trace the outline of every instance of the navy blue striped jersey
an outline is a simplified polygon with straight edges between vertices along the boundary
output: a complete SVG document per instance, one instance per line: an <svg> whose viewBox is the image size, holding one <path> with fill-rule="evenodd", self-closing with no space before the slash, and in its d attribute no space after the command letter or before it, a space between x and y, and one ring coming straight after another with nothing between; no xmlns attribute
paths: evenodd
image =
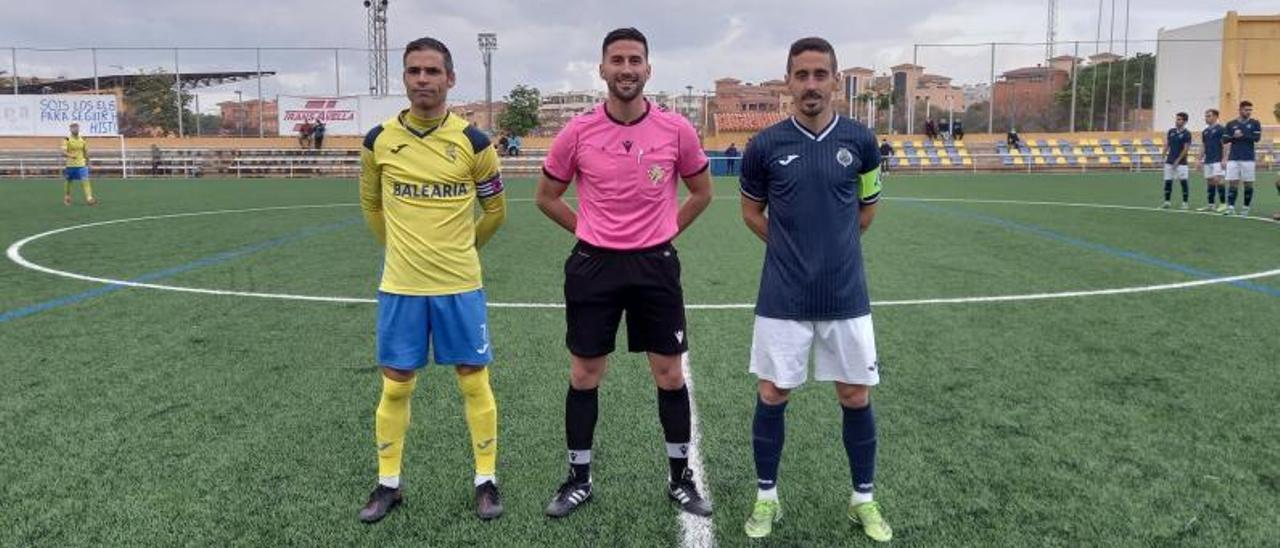
<svg viewBox="0 0 1280 548"><path fill-rule="evenodd" d="M1167 134L1166 140L1168 152L1165 161L1166 164L1174 164L1187 165L1187 159L1182 153L1190 147L1192 140L1192 135L1188 129L1175 127L1170 129Z"/></svg>
<svg viewBox="0 0 1280 548"><path fill-rule="evenodd" d="M823 132L813 134L791 117L760 132L748 143L743 158L740 188L745 198L767 204L768 228L765 256L755 314L771 318L806 321L825 321L859 317L870 313L870 303L860 241L859 217L862 207L877 202L881 189L879 168L881 159L874 134L858 121L836 116Z"/></svg>
<svg viewBox="0 0 1280 548"><path fill-rule="evenodd" d="M1202 131L1203 163L1207 164L1214 163L1219 163L1223 161L1223 138L1224 130L1222 125L1216 123L1207 127Z"/></svg>
<svg viewBox="0 0 1280 548"><path fill-rule="evenodd" d="M1226 123L1223 142L1231 144L1228 160L1233 161L1256 161L1255 145L1261 138L1261 123L1256 119L1249 118L1245 120L1237 119ZM1238 138L1235 134L1237 130L1242 134Z"/></svg>

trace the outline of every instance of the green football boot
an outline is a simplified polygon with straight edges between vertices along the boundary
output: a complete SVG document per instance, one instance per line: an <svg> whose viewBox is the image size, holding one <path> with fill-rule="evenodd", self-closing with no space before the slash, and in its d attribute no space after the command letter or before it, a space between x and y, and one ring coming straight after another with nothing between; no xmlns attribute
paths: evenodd
<svg viewBox="0 0 1280 548"><path fill-rule="evenodd" d="M875 541L886 542L892 539L892 531L889 525L882 516L877 502L872 501L867 503L856 504L851 502L848 509L848 516L851 521L861 525L865 534Z"/></svg>
<svg viewBox="0 0 1280 548"><path fill-rule="evenodd" d="M770 535L774 523L779 522L783 514L779 501L757 500L754 505L753 510L744 527L746 535L751 538L763 538Z"/></svg>

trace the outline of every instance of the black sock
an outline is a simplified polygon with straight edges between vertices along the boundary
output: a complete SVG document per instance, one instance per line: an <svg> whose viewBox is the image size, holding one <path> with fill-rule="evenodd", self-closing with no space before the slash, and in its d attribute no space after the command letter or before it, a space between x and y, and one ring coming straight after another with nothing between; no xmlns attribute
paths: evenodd
<svg viewBox="0 0 1280 548"><path fill-rule="evenodd" d="M1244 202L1243 200L1244 207L1250 207L1253 199L1254 190L1252 185L1246 185L1244 189Z"/></svg>
<svg viewBox="0 0 1280 548"><path fill-rule="evenodd" d="M1186 204L1189 200L1189 181L1185 179L1180 181L1181 188L1182 202Z"/></svg>
<svg viewBox="0 0 1280 548"><path fill-rule="evenodd" d="M675 390L658 389L658 401L659 415L665 438L671 479L676 480L681 479L688 466L688 454L691 437L691 416L689 395L687 385Z"/></svg>
<svg viewBox="0 0 1280 548"><path fill-rule="evenodd" d="M1217 189L1218 199L1221 204L1226 204L1226 184L1218 184Z"/></svg>
<svg viewBox="0 0 1280 548"><path fill-rule="evenodd" d="M565 407L565 428L569 462L575 481L584 482L590 480L591 452L595 428L598 416L598 389L579 390L571 386L567 393Z"/></svg>
<svg viewBox="0 0 1280 548"><path fill-rule="evenodd" d="M1238 186L1232 186L1228 191L1228 201L1230 206L1233 207L1235 206L1237 200L1238 190Z"/></svg>
<svg viewBox="0 0 1280 548"><path fill-rule="evenodd" d="M785 439L785 410L787 402L771 406L757 397L752 433L754 458L757 475L758 489L771 489L776 486L781 455Z"/></svg>
<svg viewBox="0 0 1280 548"><path fill-rule="evenodd" d="M1208 188L1207 197L1207 203L1212 206L1215 202L1215 199L1217 191L1214 185L1210 184L1207 188Z"/></svg>
<svg viewBox="0 0 1280 548"><path fill-rule="evenodd" d="M874 414L869 403L867 406L857 409L843 407L843 440L850 466L854 490L863 493L873 492L876 451L876 432Z"/></svg>
<svg viewBox="0 0 1280 548"><path fill-rule="evenodd" d="M1164 201L1166 202L1170 201L1172 193L1172 180L1164 180Z"/></svg>

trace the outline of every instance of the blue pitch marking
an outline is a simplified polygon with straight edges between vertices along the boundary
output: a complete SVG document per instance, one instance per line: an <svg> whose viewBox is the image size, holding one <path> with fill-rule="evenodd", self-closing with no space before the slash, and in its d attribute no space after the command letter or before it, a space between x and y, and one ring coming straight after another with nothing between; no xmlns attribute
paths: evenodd
<svg viewBox="0 0 1280 548"><path fill-rule="evenodd" d="M166 278L197 269L227 262L247 255L337 230L361 222L361 217L350 220L306 228L287 235L201 258L178 266L143 274L128 281L144 283ZM111 284L79 293L42 302L5 312L0 314L0 323L8 322L52 309L70 305L127 288L130 286Z"/></svg>
<svg viewBox="0 0 1280 548"><path fill-rule="evenodd" d="M990 224L1029 233L1052 240L1090 250L1181 273L1201 279L1221 278L1225 275L1203 270L1153 257L1147 255L1077 238L1038 226L1020 223L981 213L957 210L924 203L909 203L908 206L969 218ZM1280 297L1280 290L1248 281L1227 282L1240 288L1263 293L1275 297Z"/></svg>

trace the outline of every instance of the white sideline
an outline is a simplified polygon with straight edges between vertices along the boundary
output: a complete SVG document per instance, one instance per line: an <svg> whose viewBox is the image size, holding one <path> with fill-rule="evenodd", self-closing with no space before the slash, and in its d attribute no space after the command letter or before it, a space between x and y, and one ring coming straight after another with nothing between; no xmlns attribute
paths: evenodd
<svg viewBox="0 0 1280 548"><path fill-rule="evenodd" d="M694 383L689 361L689 355L687 351L682 357L682 368L690 402L691 434L688 458L695 482L699 486L701 494L708 502L712 502L710 485L707 483L705 469L701 455L701 439L694 388ZM701 517L682 511L678 511L681 530L681 546L687 548L712 548L716 546L712 517Z"/></svg>

